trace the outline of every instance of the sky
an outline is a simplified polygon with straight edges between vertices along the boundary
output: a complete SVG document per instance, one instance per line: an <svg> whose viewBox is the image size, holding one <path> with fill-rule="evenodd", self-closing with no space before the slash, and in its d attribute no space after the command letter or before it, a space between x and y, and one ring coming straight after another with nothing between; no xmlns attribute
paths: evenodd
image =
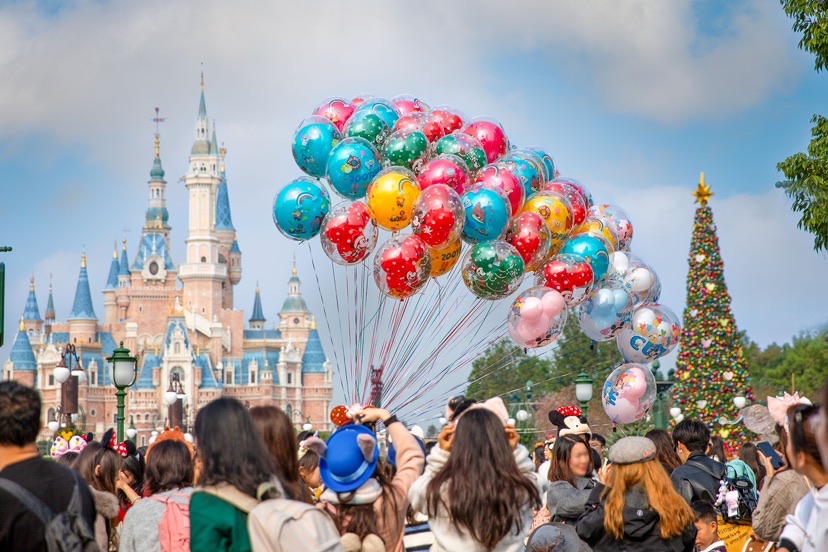
<svg viewBox="0 0 828 552"><path fill-rule="evenodd" d="M692 195L702 170L716 195L711 199L736 323L761 345L784 341L826 322L824 295L818 291L828 276L828 258L813 251L811 236L796 228L798 218L775 183L781 178L775 164L808 146L811 116L822 111L828 92L825 75L814 74L812 56L797 50L797 37L777 1L553 1L365 2L163 1L124 2L43 0L0 3L0 244L15 248L0 257L6 265L6 343L0 350L0 362L7 360L33 273L42 316L52 275L57 318L64 321L71 307L82 251L86 251L96 312L103 317L102 295L114 243L126 236L131 256L143 225L153 153L154 107L161 109L161 150L166 176L174 261L182 262L187 217L186 188L177 178L184 174L194 134L201 71L205 74L207 109L227 150L227 172L232 213L243 255L243 278L236 290L236 306L249 311L258 281L268 319L274 320L286 292L290 256L299 251L298 267L311 310L322 312L320 295L333 293L329 279L312 286L314 265L298 244L282 237L271 223L270 206L278 188L301 174L289 152L294 129L325 97L370 93L384 98L410 92L431 105L448 104L471 116L490 116L501 122L513 144L541 146L552 154L562 174L584 181L599 202L621 204L636 226L632 249L654 267L663 282L662 302L683 312L694 205Z"/></svg>

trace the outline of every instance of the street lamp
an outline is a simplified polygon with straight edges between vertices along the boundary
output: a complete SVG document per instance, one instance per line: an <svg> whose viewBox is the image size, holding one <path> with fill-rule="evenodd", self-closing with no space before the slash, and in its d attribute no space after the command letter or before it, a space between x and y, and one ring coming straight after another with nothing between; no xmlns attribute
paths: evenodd
<svg viewBox="0 0 828 552"><path fill-rule="evenodd" d="M129 427L126 431L126 435L130 440L134 440L137 434L137 431L134 425L133 417L134 416L130 415L130 423Z"/></svg>
<svg viewBox="0 0 828 552"><path fill-rule="evenodd" d="M66 415L67 426L73 422L72 414L77 414L78 410L78 387L82 377L85 382L85 374L75 348L74 344L69 343L62 352L60 361L54 370L54 376L56 381L61 384L61 403L59 409L61 416ZM74 358L74 365L72 369L68 368L72 363ZM57 418L58 424L61 419Z"/></svg>
<svg viewBox="0 0 828 552"><path fill-rule="evenodd" d="M126 393L125 389L132 386L135 382L137 377L137 357L132 357L129 350L123 346L123 341L121 341L120 346L114 349L111 357L105 359L112 364L112 378L113 384L116 388L117 406L116 424L117 426L117 438L118 442L124 441L124 404Z"/></svg>
<svg viewBox="0 0 828 552"><path fill-rule="evenodd" d="M585 372L580 372L574 380L575 388L575 396L579 403L582 411L582 414L586 419L588 410L588 403L593 397L593 387L594 381L590 375Z"/></svg>
<svg viewBox="0 0 828 552"><path fill-rule="evenodd" d="M180 374L176 371L170 372L170 381L168 389L164 395L165 402L168 406L168 417L170 429L177 427L182 428L183 424L183 404L186 397L183 386L180 380Z"/></svg>
<svg viewBox="0 0 828 552"><path fill-rule="evenodd" d="M305 421L302 426L302 429L309 432L313 427L309 416L305 416L301 411L294 409L291 413L291 423L294 423L292 418L293 414L299 414L300 418L304 418Z"/></svg>

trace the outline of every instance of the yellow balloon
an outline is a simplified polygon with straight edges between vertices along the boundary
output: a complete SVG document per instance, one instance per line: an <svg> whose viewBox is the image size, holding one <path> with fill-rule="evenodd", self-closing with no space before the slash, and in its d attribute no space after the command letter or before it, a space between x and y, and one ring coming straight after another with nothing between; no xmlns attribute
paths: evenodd
<svg viewBox="0 0 828 552"><path fill-rule="evenodd" d="M367 192L367 203L372 212L377 223L382 228L393 231L401 230L411 223L413 206L420 194L420 187L414 174L406 169L399 167L392 167L379 173L369 186Z"/></svg>
<svg viewBox="0 0 828 552"><path fill-rule="evenodd" d="M573 223L572 210L566 198L556 192L542 191L534 194L528 199L522 208L522 212L532 212L538 214L545 222L550 231L551 239L550 255L556 254L568 237L572 229Z"/></svg>
<svg viewBox="0 0 828 552"><path fill-rule="evenodd" d="M586 234L594 236L604 240L608 247L610 253L617 251L619 245L617 236L610 226L604 221L598 218L589 218L582 223L573 233L573 236Z"/></svg>
<svg viewBox="0 0 828 552"><path fill-rule="evenodd" d="M438 277L450 271L457 263L461 256L461 240L458 239L441 249L431 249L432 266L431 273L431 277Z"/></svg>

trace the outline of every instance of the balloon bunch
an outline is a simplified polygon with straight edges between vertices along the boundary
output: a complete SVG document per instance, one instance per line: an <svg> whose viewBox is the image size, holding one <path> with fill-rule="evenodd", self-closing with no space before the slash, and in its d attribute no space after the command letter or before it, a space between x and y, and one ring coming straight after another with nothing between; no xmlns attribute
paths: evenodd
<svg viewBox="0 0 828 552"><path fill-rule="evenodd" d="M293 158L306 175L287 184L275 197L272 216L282 234L300 242L320 234L324 252L335 262L346 266L365 262L374 250L373 275L378 288L389 297L404 299L420 291L430 279L446 274L459 262L463 283L477 298L499 301L517 291L527 273L535 273L534 286L515 298L508 316L508 331L514 342L525 348L546 346L560 335L570 309L574 309L582 331L594 341L615 340L626 361L648 362L668 353L677 343L681 327L672 311L656 303L662 287L654 270L629 250L634 228L623 208L594 202L588 188L575 179L561 177L551 156L539 148L513 146L501 125L491 118L468 119L463 113L446 105L432 108L413 96L403 95L387 100L366 95L350 99L334 98L323 101L296 129L292 145ZM332 208L328 188L343 199ZM378 247L380 229L393 233Z"/></svg>
<svg viewBox="0 0 828 552"><path fill-rule="evenodd" d="M654 405L657 391L655 378L651 371L644 365L635 363L627 363L619 366L610 374L605 383L602 392L602 401L604 409L613 424L625 424L637 421L644 417Z"/></svg>

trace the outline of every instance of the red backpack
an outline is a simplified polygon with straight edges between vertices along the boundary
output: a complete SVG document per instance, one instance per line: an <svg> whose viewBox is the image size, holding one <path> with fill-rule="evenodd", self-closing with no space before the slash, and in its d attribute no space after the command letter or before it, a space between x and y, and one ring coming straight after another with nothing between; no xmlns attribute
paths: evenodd
<svg viewBox="0 0 828 552"><path fill-rule="evenodd" d="M189 495L178 493L165 497L151 496L150 498L165 504L165 511L158 526L159 540L162 552L186 552L190 550L190 532ZM187 497L187 502L176 502L172 497Z"/></svg>

